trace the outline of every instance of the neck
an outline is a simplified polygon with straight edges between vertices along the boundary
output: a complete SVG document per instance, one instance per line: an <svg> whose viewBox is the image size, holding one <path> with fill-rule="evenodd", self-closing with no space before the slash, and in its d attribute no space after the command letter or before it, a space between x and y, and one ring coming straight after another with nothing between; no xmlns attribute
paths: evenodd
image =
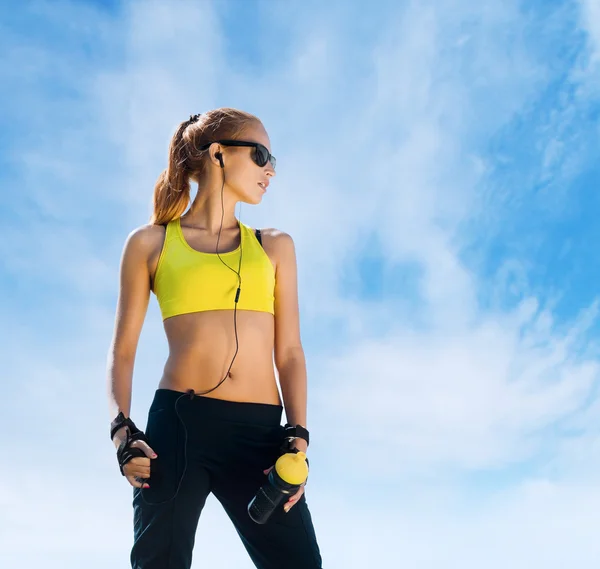
<svg viewBox="0 0 600 569"><path fill-rule="evenodd" d="M204 230L210 235L217 235L222 224L222 233L230 230L234 230L238 228L238 223L235 213L236 200L232 198L228 191L224 191L222 202L220 187L218 191L208 191L199 189L195 198L189 209L182 217L186 224Z"/></svg>

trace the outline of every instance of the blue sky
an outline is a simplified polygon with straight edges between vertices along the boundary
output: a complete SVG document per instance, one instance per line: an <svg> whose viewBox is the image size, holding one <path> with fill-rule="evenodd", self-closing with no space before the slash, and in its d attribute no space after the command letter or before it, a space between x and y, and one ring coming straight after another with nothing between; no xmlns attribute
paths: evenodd
<svg viewBox="0 0 600 569"><path fill-rule="evenodd" d="M166 162L168 143L176 124L188 115L224 105L242 108L262 117L278 160L278 175L260 207L241 206L240 219L251 226L280 228L294 236L298 255L302 334L308 362L311 481L307 493L326 568L391 567L463 569L596 567L600 552L597 538L600 404L598 331L599 223L600 4L596 0L519 2L514 0L379 2L375 11L358 2L158 1L105 1L4 3L0 6L1 98L0 316L5 323L2 347L4 396L0 399L0 439L8 467L0 472L0 565L13 569L126 567L131 541L131 491L118 472L108 431L105 363L113 326L120 252L128 232L148 221L153 184ZM141 337L135 366L132 414L142 426L167 353L159 312L153 297ZM234 530L216 502L210 499L200 521L194 567L252 567Z"/></svg>

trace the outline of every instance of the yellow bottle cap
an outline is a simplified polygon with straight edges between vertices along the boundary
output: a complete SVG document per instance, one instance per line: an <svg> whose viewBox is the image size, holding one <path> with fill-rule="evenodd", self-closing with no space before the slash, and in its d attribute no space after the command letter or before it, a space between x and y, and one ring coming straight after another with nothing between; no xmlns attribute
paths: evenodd
<svg viewBox="0 0 600 569"><path fill-rule="evenodd" d="M305 482L308 476L308 466L306 462L306 454L301 451L297 453L287 453L281 456L277 461L275 465L277 474L288 484L299 485Z"/></svg>

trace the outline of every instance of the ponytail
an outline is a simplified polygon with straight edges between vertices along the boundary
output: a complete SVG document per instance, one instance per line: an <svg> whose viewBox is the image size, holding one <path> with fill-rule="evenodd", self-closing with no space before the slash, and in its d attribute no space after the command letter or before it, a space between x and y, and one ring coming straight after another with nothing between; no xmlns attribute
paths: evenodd
<svg viewBox="0 0 600 569"><path fill-rule="evenodd" d="M168 166L159 176L154 187L153 204L153 212L149 222L158 225L167 223L183 215L190 202L190 180L200 183L206 173L208 151L198 151L203 144L219 139L235 139L251 124L260 121L255 115L236 109L226 107L209 111L201 115L194 115L179 125L170 143Z"/></svg>
<svg viewBox="0 0 600 569"><path fill-rule="evenodd" d="M190 172L186 165L186 145L182 135L190 122L186 121L181 123L171 141L169 149L169 160L168 167L160 174L154 187L153 204L153 213L150 219L150 223L161 225L179 217L185 212L190 200Z"/></svg>

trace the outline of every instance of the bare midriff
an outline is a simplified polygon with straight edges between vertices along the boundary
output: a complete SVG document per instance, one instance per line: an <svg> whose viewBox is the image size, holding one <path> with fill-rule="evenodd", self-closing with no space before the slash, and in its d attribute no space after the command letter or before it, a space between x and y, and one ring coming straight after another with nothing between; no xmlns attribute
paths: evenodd
<svg viewBox="0 0 600 569"><path fill-rule="evenodd" d="M170 352L158 387L184 392L192 389L201 396L240 402L251 402L281 405L281 401L275 375L273 355L274 339L274 316L267 312L237 310L237 321L238 351L228 376L220 386L207 394L200 393L216 386L227 373L236 349L233 310L217 310L179 315L165 320L164 325Z"/></svg>

